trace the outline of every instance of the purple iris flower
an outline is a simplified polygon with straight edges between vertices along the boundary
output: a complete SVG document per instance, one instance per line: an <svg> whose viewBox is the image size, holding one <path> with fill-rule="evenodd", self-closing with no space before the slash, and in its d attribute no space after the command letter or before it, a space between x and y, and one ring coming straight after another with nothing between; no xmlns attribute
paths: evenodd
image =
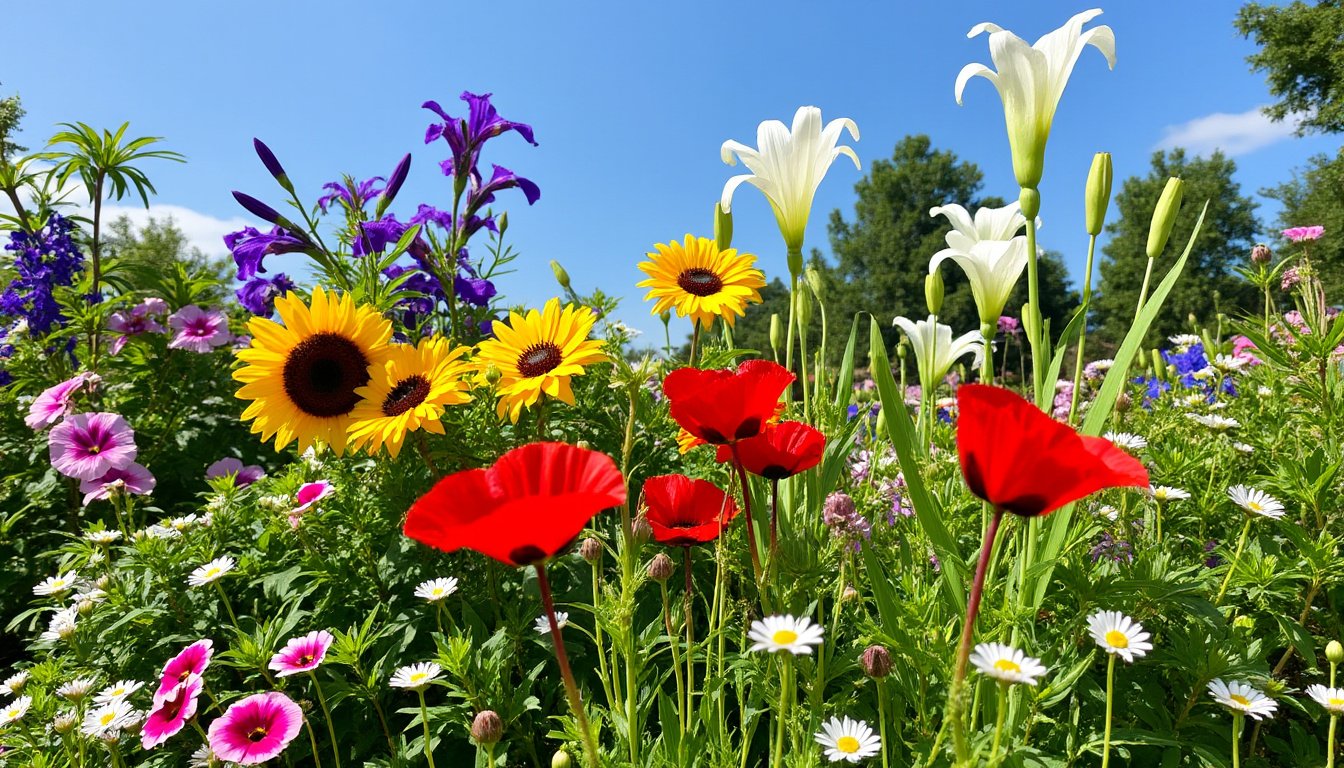
<svg viewBox="0 0 1344 768"><path fill-rule="evenodd" d="M383 177L377 176L357 183L349 176L342 182L328 182L323 185L323 189L328 190L329 194L320 197L317 202L322 213L326 214L330 205L337 200L343 201L348 207L361 210L366 203L382 194L383 190L378 184L387 180Z"/></svg>
<svg viewBox="0 0 1344 768"><path fill-rule="evenodd" d="M420 224L433 223L445 230L452 230L452 213L438 209L433 206L421 203L418 207L417 211L409 220L409 224Z"/></svg>
<svg viewBox="0 0 1344 768"><path fill-rule="evenodd" d="M407 230L409 225L398 221L394 214L389 214L380 220L360 224L361 233L356 236L352 244L353 254L358 257L367 255L371 253L383 253L389 244L395 244Z"/></svg>
<svg viewBox="0 0 1344 768"><path fill-rule="evenodd" d="M486 307L497 292L496 287L487 279L476 277L467 277L457 276L454 281L454 289L458 297L465 302L477 307Z"/></svg>
<svg viewBox="0 0 1344 768"><path fill-rule="evenodd" d="M242 306L254 315L269 317L274 313L274 300L295 289L295 284L283 273L278 273L270 280L258 276L251 279L241 288L235 291L235 295Z"/></svg>
<svg viewBox="0 0 1344 768"><path fill-rule="evenodd" d="M238 269L237 280L249 280L257 274L267 272L262 262L265 256L271 254L281 254L307 251L309 245L277 225L268 233L263 233L251 226L225 235L223 239L226 246L232 254Z"/></svg>
<svg viewBox="0 0 1344 768"><path fill-rule="evenodd" d="M515 187L523 191L529 205L533 204L540 198L540 189L535 183L498 165L493 165L492 178L487 182L479 185L474 179L468 194L466 209L469 216L493 201L495 193Z"/></svg>
<svg viewBox="0 0 1344 768"><path fill-rule="evenodd" d="M464 118L453 118L435 101L427 101L421 106L435 113L445 121L431 125L426 129L425 144L431 143L441 137L448 142L453 154L453 161L445 161L442 165L445 175L475 176L480 150L486 141L509 131L515 131L532 145L537 146L531 126L503 119L490 102L491 94L475 94L464 91L459 98L468 104L468 116Z"/></svg>

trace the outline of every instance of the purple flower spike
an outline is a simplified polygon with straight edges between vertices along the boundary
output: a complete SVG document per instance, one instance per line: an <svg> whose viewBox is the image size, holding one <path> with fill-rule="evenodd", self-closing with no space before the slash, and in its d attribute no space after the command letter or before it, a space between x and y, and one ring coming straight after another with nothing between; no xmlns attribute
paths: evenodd
<svg viewBox="0 0 1344 768"><path fill-rule="evenodd" d="M476 168L481 148L486 141L509 131L515 131L532 145L537 145L530 125L506 120L500 117L490 101L491 94L475 94L463 92L460 98L468 104L468 117L456 118L450 115L435 101L426 101L422 106L438 115L445 122L429 126L426 132L425 142L430 143L440 138L448 142L453 154L453 159L442 164L445 175L478 178Z"/></svg>
<svg viewBox="0 0 1344 768"><path fill-rule="evenodd" d="M233 256L238 269L237 279L245 281L266 270L262 262L266 255L302 252L310 247L305 240L291 234L281 227L274 227L270 233L263 233L251 226L224 236L224 243Z"/></svg>
<svg viewBox="0 0 1344 768"><path fill-rule="evenodd" d="M540 189L535 183L510 171L500 165L493 165L493 172L490 181L470 191L467 206L468 215L473 214L483 206L493 202L495 193L512 188L517 188L523 191L529 205L533 204L540 198Z"/></svg>
<svg viewBox="0 0 1344 768"><path fill-rule="evenodd" d="M286 190L292 191L290 182L284 169L274 154L265 143L254 137L254 149L268 171Z"/></svg>
<svg viewBox="0 0 1344 768"><path fill-rule="evenodd" d="M236 201L246 210L259 218L274 224L283 225L283 218L277 211L266 204L244 193L233 190L232 194Z"/></svg>
<svg viewBox="0 0 1344 768"><path fill-rule="evenodd" d="M411 154L407 153L398 164L391 175L380 203L380 208L385 208L396 196L407 177L411 163Z"/></svg>
<svg viewBox="0 0 1344 768"><path fill-rule="evenodd" d="M295 284L283 273L278 273L271 281L259 276L251 278L243 287L236 290L235 295L241 305L252 314L269 318L274 312L274 301L295 288Z"/></svg>

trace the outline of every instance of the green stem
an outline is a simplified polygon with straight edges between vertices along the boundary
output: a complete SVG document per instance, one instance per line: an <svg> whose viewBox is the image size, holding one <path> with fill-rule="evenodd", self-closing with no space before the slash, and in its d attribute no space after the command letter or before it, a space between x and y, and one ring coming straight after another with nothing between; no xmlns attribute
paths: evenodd
<svg viewBox="0 0 1344 768"><path fill-rule="evenodd" d="M686 695L687 719L687 728L690 728L695 709L693 703L695 692L694 659L693 598L691 550L688 546L683 548L684 592L684 605L687 655L686 660L686 669L687 691Z"/></svg>
<svg viewBox="0 0 1344 768"><path fill-rule="evenodd" d="M315 768L321 768L321 764L318 747L315 735L315 731L311 722L311 718L305 716L304 723L310 739L310 745L314 762ZM208 744L208 735L205 742Z"/></svg>
<svg viewBox="0 0 1344 768"><path fill-rule="evenodd" d="M964 697L964 681L974 633L974 626L982 596L985 578L993 546L1002 519L1003 511L995 508L985 533L982 548L967 604L967 611L963 627L953 678L949 689L948 714L947 718L952 731L958 764L963 764L970 758L966 737L962 725L965 706Z"/></svg>
<svg viewBox="0 0 1344 768"><path fill-rule="evenodd" d="M886 695L884 679L878 678L876 681L878 692L877 690L879 722L879 735L881 743L881 758L883 768L889 768L888 759L888 741L886 729L887 719L885 712L885 703Z"/></svg>
<svg viewBox="0 0 1344 768"><path fill-rule="evenodd" d="M1109 753L1112 724L1114 676L1116 654L1108 654L1106 701L1106 716L1104 736L1102 768L1107 768L1109 761Z"/></svg>
<svg viewBox="0 0 1344 768"><path fill-rule="evenodd" d="M1252 521L1251 517L1247 515L1245 524L1242 531L1232 560L1214 602L1215 606L1219 605L1230 582L1232 575L1235 570L1247 540Z"/></svg>
<svg viewBox="0 0 1344 768"><path fill-rule="evenodd" d="M1233 768L1239 768L1240 763L1239 746L1239 740L1243 716L1238 713L1233 713L1232 741L1232 756L1233 760L1232 764Z"/></svg>
<svg viewBox="0 0 1344 768"><path fill-rule="evenodd" d="M1096 235L1091 235L1089 239L1084 286L1081 306L1079 310L1082 320L1077 348L1073 386L1073 392L1069 419L1071 423L1074 421L1079 401L1081 380L1084 368L1084 351L1087 332L1087 314L1090 304L1092 289L1091 283L1096 239Z"/></svg>
<svg viewBox="0 0 1344 768"><path fill-rule="evenodd" d="M1331 714L1327 740L1327 761L1326 768L1334 768L1335 763L1336 743L1336 729L1339 716Z"/></svg>
<svg viewBox="0 0 1344 768"><path fill-rule="evenodd" d="M616 700L611 684L611 677L607 662L607 656L603 636L602 621L600 616L601 590L601 562L600 558L591 565L592 575L592 599L594 622L594 638L598 653L599 670L605 694L610 708L615 708Z"/></svg>
<svg viewBox="0 0 1344 768"><path fill-rule="evenodd" d="M777 730L772 763L772 768L783 768L783 748L786 737L786 729L787 715L790 699L790 689L792 682L792 670L790 653L786 651L778 654L781 666L781 671L780 675L781 685L779 708L776 718Z"/></svg>
<svg viewBox="0 0 1344 768"><path fill-rule="evenodd" d="M680 638L674 632L671 617L670 603L666 581L661 581L660 585L663 607L663 617L669 645L673 659L673 666L677 692L677 699L678 721L681 738L678 743L679 760L681 756L680 748L684 744L687 727L686 702L686 695L679 650Z"/></svg>
<svg viewBox="0 0 1344 768"><path fill-rule="evenodd" d="M1024 206L1023 212L1026 219L1026 230L1028 257L1028 289L1031 318L1030 326L1027 322L1027 318L1023 318L1024 331L1027 331L1033 359L1033 389L1036 401L1040 402L1042 390L1048 383L1044 381L1046 355L1041 348L1043 340L1041 336L1043 330L1039 291L1037 237L1035 220L1037 211L1026 210ZM1037 196L1036 190L1029 190L1032 196ZM1039 201L1035 207L1039 209Z"/></svg>
<svg viewBox="0 0 1344 768"><path fill-rule="evenodd" d="M589 768L600 768L600 763L596 746L590 727L568 659L564 644L563 637L556 620L554 606L545 564L541 562L536 564L538 584L555 648L557 660L564 682L570 706L573 711L582 736ZM632 700L637 693L631 680L631 690L627 692ZM632 742L635 740L632 730Z"/></svg>
<svg viewBox="0 0 1344 768"><path fill-rule="evenodd" d="M1007 699L1008 683L1000 681L997 687L999 687L995 730L991 750L991 763L997 765L1004 721L1007 708Z"/></svg>
<svg viewBox="0 0 1344 768"><path fill-rule="evenodd" d="M996 334L996 324L982 322L980 330L984 344L981 369L981 383L992 385L994 379L992 349L993 340Z"/></svg>
<svg viewBox="0 0 1344 768"><path fill-rule="evenodd" d="M693 331L687 365L694 367L696 354L701 334L701 327L699 321L695 320L693 323Z"/></svg>
<svg viewBox="0 0 1344 768"><path fill-rule="evenodd" d="M221 598L223 604L228 614L235 629L242 632L238 621L229 601L218 580L211 583L213 583Z"/></svg>
<svg viewBox="0 0 1344 768"><path fill-rule="evenodd" d="M1140 315L1145 304L1152 271L1155 259L1149 258L1147 262L1143 281L1142 282L1141 289L1136 307L1135 318L1136 323Z"/></svg>
<svg viewBox="0 0 1344 768"><path fill-rule="evenodd" d="M421 711L424 740L423 752L429 768L434 768L435 765L432 753L431 733L428 723L428 716L427 707L425 701L423 688L418 688L416 692L418 696Z"/></svg>
<svg viewBox="0 0 1344 768"><path fill-rule="evenodd" d="M740 460L736 443L730 443L730 449L732 454L734 467L738 475L743 499L743 511L746 522L746 536L753 569L754 578L763 603L766 599L762 583L762 569L756 539L751 500L750 483L745 469Z"/></svg>
<svg viewBox="0 0 1344 768"><path fill-rule="evenodd" d="M336 768L340 768L341 763L340 756L339 743L336 736L334 725L326 698L321 689L319 681L313 672L309 671L308 673L313 682L318 700L324 715L326 722L334 758L334 763Z"/></svg>

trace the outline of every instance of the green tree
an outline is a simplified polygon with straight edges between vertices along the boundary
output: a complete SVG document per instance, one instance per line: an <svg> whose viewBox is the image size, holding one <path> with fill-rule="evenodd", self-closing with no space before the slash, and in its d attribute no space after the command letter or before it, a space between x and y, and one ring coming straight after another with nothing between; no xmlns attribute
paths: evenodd
<svg viewBox="0 0 1344 768"><path fill-rule="evenodd" d="M1280 202L1282 207L1277 218L1278 229L1308 225L1324 225L1326 234L1322 239L1311 244L1312 263L1320 275L1329 301L1336 304L1344 300L1344 149L1333 158L1323 154L1311 158L1305 167L1294 172L1292 179L1277 186L1262 190L1261 194ZM1279 245L1286 255L1288 250L1280 238Z"/></svg>
<svg viewBox="0 0 1344 768"><path fill-rule="evenodd" d="M12 140L25 113L18 94L0 99L0 164L6 164L13 154L26 151L26 148L15 144Z"/></svg>
<svg viewBox="0 0 1344 768"><path fill-rule="evenodd" d="M1147 263L1146 245L1152 213L1169 176L1181 177L1184 182L1184 202L1163 254L1155 263L1150 289L1157 284L1186 244L1205 201L1209 201L1209 210L1184 272L1158 314L1149 335L1150 340L1188 331L1188 316L1193 314L1201 325L1211 326L1218 311L1235 316L1239 310L1252 311L1257 306L1254 289L1233 273L1234 267L1246 263L1258 225L1255 215L1256 202L1241 194L1240 186L1233 178L1237 165L1219 151L1208 158L1188 157L1182 148L1154 153L1149 175L1126 179L1114 201L1118 216L1105 227L1110 236L1100 261L1100 278L1092 321L1103 341L1119 342L1131 327Z"/></svg>
<svg viewBox="0 0 1344 768"><path fill-rule="evenodd" d="M1248 3L1240 9L1234 25L1241 34L1253 40L1261 49L1247 58L1253 69L1266 74L1270 92L1280 100L1266 108L1266 113L1278 122L1292 115L1299 118L1298 133L1314 131L1329 133L1344 131L1344 26L1344 0L1321 0L1314 5L1297 0L1287 5Z"/></svg>

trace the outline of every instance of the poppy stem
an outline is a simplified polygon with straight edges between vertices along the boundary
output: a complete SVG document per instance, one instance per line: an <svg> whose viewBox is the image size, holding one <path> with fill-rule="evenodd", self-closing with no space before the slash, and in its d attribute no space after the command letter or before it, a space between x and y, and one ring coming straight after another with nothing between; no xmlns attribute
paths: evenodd
<svg viewBox="0 0 1344 768"><path fill-rule="evenodd" d="M687 713L686 696L679 652L680 637L674 632L671 616L671 610L666 581L660 581L660 587L663 606L663 616L670 649L673 659L673 667L677 690L677 703L679 732L681 737L678 743L678 759L682 758L681 748L684 744L687 727Z"/></svg>
<svg viewBox="0 0 1344 768"><path fill-rule="evenodd" d="M685 579L684 590L684 602L687 650L686 667L687 692L686 696L687 714L687 728L694 713L693 699L695 690L694 681L694 640L693 617L693 593L691 551L690 546L684 546L683 551L683 566Z"/></svg>
<svg viewBox="0 0 1344 768"><path fill-rule="evenodd" d="M763 589L761 582L762 570L754 531L753 514L751 503L750 483L745 469L740 461L738 449L736 443L729 443L734 467L738 475L743 498L743 510L746 521L746 535L756 583L765 603Z"/></svg>
<svg viewBox="0 0 1344 768"><path fill-rule="evenodd" d="M574 676L570 667L561 632L555 616L554 604L544 561L535 565L538 580L538 584L555 648L557 661L560 668L570 706L573 711L582 735L589 768L600 768L597 750ZM635 738L632 727L632 740Z"/></svg>
<svg viewBox="0 0 1344 768"><path fill-rule="evenodd" d="M777 526L778 516L779 483L778 479L771 479L771 486L770 531L769 569L772 575L777 567L776 561L778 546Z"/></svg>
<svg viewBox="0 0 1344 768"><path fill-rule="evenodd" d="M967 605L967 611L958 650L953 679L949 690L948 717L951 722L958 764L963 763L968 759L966 735L961 727L965 704L963 693L965 677L974 634L974 626L982 597L984 583L993 547L1004 512L995 507L986 531Z"/></svg>

